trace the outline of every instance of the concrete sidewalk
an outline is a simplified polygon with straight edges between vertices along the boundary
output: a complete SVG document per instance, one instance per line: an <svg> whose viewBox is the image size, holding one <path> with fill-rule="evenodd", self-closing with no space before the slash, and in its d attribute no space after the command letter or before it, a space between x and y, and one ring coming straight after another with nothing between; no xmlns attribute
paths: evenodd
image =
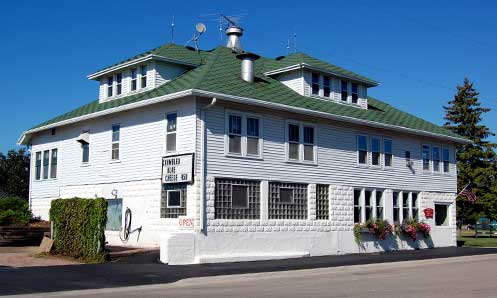
<svg viewBox="0 0 497 298"><path fill-rule="evenodd" d="M382 263L417 260L424 260L464 256L491 254L497 254L497 249L473 248L457 248L442 248L412 251L402 251L385 253L314 257L284 260L247 262L177 266L169 266L157 263L158 252L150 252L134 256L116 263L41 267L28 267L22 268L0 267L0 295L6 295L37 293L74 290L111 288L170 283L188 278L253 273L257 273L335 267L353 265Z"/></svg>

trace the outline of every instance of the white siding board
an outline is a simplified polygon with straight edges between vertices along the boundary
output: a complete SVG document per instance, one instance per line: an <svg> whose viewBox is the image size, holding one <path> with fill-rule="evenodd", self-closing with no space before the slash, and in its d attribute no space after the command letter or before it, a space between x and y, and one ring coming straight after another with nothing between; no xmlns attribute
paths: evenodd
<svg viewBox="0 0 497 298"><path fill-rule="evenodd" d="M155 64L155 85L158 86L168 82L173 79L188 71L189 68L185 66L169 63L158 61Z"/></svg>
<svg viewBox="0 0 497 298"><path fill-rule="evenodd" d="M277 81L278 80L285 85L296 92L301 95L304 95L304 79L302 75L303 72L300 70L296 70L294 71L286 72L276 76Z"/></svg>

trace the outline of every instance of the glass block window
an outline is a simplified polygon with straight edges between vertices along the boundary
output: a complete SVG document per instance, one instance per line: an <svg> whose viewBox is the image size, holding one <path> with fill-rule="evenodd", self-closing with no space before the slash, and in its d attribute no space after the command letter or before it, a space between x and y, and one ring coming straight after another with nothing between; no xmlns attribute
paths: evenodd
<svg viewBox="0 0 497 298"><path fill-rule="evenodd" d="M163 184L161 202L161 218L177 218L180 216L186 216L187 192L187 184Z"/></svg>
<svg viewBox="0 0 497 298"><path fill-rule="evenodd" d="M307 184L271 182L269 184L269 219L307 219Z"/></svg>
<svg viewBox="0 0 497 298"><path fill-rule="evenodd" d="M316 219L321 220L328 220L329 218L329 186L327 185L319 185L319 183L316 187Z"/></svg>
<svg viewBox="0 0 497 298"><path fill-rule="evenodd" d="M215 219L260 219L260 181L223 178L219 178L215 180Z"/></svg>

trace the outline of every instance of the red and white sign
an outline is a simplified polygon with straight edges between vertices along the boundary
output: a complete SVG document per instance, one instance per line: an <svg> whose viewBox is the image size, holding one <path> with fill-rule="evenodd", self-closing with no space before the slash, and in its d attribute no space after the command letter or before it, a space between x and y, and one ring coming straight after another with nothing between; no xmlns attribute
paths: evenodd
<svg viewBox="0 0 497 298"><path fill-rule="evenodd" d="M190 230L194 229L194 219L190 217L182 216L181 215L178 219L179 228L181 229L185 229Z"/></svg>
<svg viewBox="0 0 497 298"><path fill-rule="evenodd" d="M433 208L427 208L423 210L424 213L426 218L429 219L433 218L434 211Z"/></svg>

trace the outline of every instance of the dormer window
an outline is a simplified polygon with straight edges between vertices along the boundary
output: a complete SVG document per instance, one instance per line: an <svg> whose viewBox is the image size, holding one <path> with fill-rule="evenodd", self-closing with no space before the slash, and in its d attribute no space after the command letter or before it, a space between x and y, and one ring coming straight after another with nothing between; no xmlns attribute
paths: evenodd
<svg viewBox="0 0 497 298"><path fill-rule="evenodd" d="M323 96L326 97L330 97L331 91L330 84L331 86L331 78L327 76L324 76L323 79Z"/></svg>
<svg viewBox="0 0 497 298"><path fill-rule="evenodd" d="M354 83L351 84L352 97L351 95L352 99L352 103L353 103L357 104L358 102L358 84Z"/></svg>
<svg viewBox="0 0 497 298"><path fill-rule="evenodd" d="M134 69L131 69L131 91L136 91L137 89L137 78L138 70L136 68L132 68Z"/></svg>
<svg viewBox="0 0 497 298"><path fill-rule="evenodd" d="M347 100L348 102L348 82L343 80L341 80L341 100L346 102Z"/></svg>
<svg viewBox="0 0 497 298"><path fill-rule="evenodd" d="M313 73L312 76L312 94L315 95L319 95L319 92L320 88L319 79L320 75L317 73Z"/></svg>
<svg viewBox="0 0 497 298"><path fill-rule="evenodd" d="M116 95L120 95L122 92L122 73L120 73L116 75Z"/></svg>
<svg viewBox="0 0 497 298"><path fill-rule="evenodd" d="M144 65L140 67L140 72L141 76L140 80L141 80L140 88L146 88L147 86L147 67L148 66Z"/></svg>
<svg viewBox="0 0 497 298"><path fill-rule="evenodd" d="M107 79L107 97L112 97L113 95L113 87L114 81L113 76L109 76Z"/></svg>

